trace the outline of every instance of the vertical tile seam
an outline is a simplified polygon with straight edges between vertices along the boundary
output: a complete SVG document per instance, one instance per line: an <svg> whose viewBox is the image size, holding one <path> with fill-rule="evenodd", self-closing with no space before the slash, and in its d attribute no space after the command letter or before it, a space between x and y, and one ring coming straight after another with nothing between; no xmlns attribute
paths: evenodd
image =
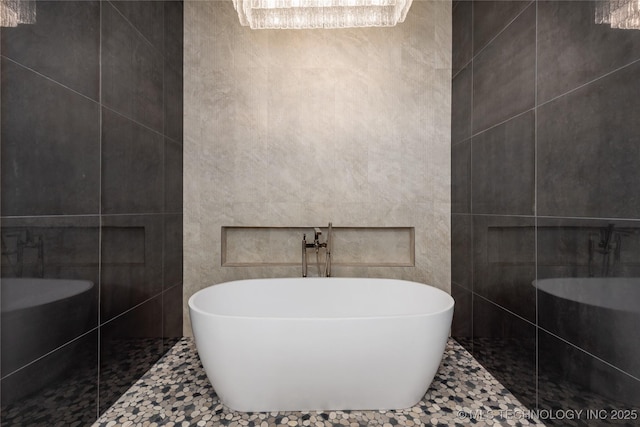
<svg viewBox="0 0 640 427"><path fill-rule="evenodd" d="M98 61L98 75L99 79L98 90L98 96L99 114L98 118L99 124L99 175L98 202L99 206L98 213L99 228L98 251L98 288L97 311L97 340L96 344L97 350L97 361L96 396L96 421L100 416L100 390L101 340L102 331L101 318L101 303L102 285L101 281L102 277L102 236L103 232L102 223L102 182L103 178L102 163L102 137L103 133L102 112L102 89L103 85L102 70L102 48L103 26L103 0L99 0L99 37L98 52L99 56Z"/></svg>
<svg viewBox="0 0 640 427"><path fill-rule="evenodd" d="M161 354L164 354L164 334L165 327L164 323L165 313L164 295L165 285L165 269L166 247L166 208L167 204L166 189L167 184L166 169L167 154L166 149L167 120L166 113L167 109L166 88L166 69L168 61L166 49L166 36L167 28L166 5L163 1L162 8L162 60L162 118L163 122L162 131L163 136L162 143L162 162L160 166L162 171L162 236L161 269L160 306L160 325L161 349Z"/></svg>
<svg viewBox="0 0 640 427"><path fill-rule="evenodd" d="M2 97L2 93L1 78L0 80L0 131L2 128L2 105L1 101ZM2 73L1 68L1 64L3 56L2 55L1 30L0 32L0 78ZM2 233L2 209L1 196L0 199L0 233ZM1 131L0 134L0 159L1 161L2 144ZM0 189L2 188L2 184L1 173L0 176ZM2 414L0 410L0 426L2 422ZM0 402L2 397L1 384L0 386ZM0 365L1 367L2 356L0 350ZM0 338L1 336L1 322L2 322L0 317ZM0 286L2 280L0 277ZM0 370L0 378L2 374ZM0 293L0 300L1 298L1 291Z"/></svg>
<svg viewBox="0 0 640 427"><path fill-rule="evenodd" d="M1 84L0 87L0 129L2 129L2 112L1 101L2 95ZM0 234L2 231L2 218L1 214L2 210L1 197L0 198ZM2 52L1 33L0 31L0 65L3 59ZM2 139L0 135L0 154L2 151ZM2 415L0 410L0 426L2 422ZM1 175L0 173L0 189L2 188ZM2 387L0 387L0 402L1 400L2 393L1 391ZM0 351L0 367L1 365L2 356ZM1 75L1 64L0 67L0 77ZM1 335L1 326L0 328L0 337ZM0 320L0 327L1 325L1 318ZM0 161L1 159L1 153L0 155ZM1 277L0 279L0 285L1 283ZM2 374L0 370L0 376ZM0 134L1 136L1 131Z"/></svg>
<svg viewBox="0 0 640 427"><path fill-rule="evenodd" d="M469 121L471 135L469 139L469 177L468 181L469 189L470 237L470 255L471 305L471 354L475 356L475 324L474 320L475 314L474 308L475 304L475 268L474 233L473 187L473 122L474 110L473 106L474 92L474 57L473 53L474 39L474 18L475 2L471 3L471 24L470 28L471 36L471 59L469 64L471 76L470 113Z"/></svg>
<svg viewBox="0 0 640 427"><path fill-rule="evenodd" d="M538 204L537 199L538 197L537 192L538 186L537 182L538 166L538 156L537 152L538 146L538 123L537 119L538 103L538 39L539 17L539 2L536 0L535 5L535 25L534 23L535 39L534 70L534 174L533 187L534 198L533 202L534 228L534 279L536 284L538 279L538 223L537 210ZM535 298L535 329L536 333L535 338L535 409L539 411L539 328L538 313L539 315L538 298L538 289L536 285Z"/></svg>

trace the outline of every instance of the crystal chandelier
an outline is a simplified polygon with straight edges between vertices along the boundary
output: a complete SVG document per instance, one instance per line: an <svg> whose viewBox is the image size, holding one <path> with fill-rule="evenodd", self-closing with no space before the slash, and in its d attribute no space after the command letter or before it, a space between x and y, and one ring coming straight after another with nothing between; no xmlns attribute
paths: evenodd
<svg viewBox="0 0 640 427"><path fill-rule="evenodd" d="M596 2L595 21L598 24L610 24L611 28L628 29L640 29L640 0L604 0Z"/></svg>
<svg viewBox="0 0 640 427"><path fill-rule="evenodd" d="M0 0L0 27L15 27L19 24L32 24L36 22L36 9L35 0Z"/></svg>
<svg viewBox="0 0 640 427"><path fill-rule="evenodd" d="M300 29L393 26L404 20L413 0L232 0L242 25L255 29Z"/></svg>

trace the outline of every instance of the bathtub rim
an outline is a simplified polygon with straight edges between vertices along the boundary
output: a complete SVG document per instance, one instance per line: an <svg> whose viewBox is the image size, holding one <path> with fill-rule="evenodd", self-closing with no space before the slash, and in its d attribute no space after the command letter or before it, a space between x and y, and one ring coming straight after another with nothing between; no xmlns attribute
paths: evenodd
<svg viewBox="0 0 640 427"><path fill-rule="evenodd" d="M312 277L308 278L294 277L260 278L234 280L210 285L195 292L188 300L188 308L196 313L214 318L227 319L259 320L262 321L346 321L404 318L414 318L435 316L442 315L454 309L455 305L455 301L452 295L441 289L434 286L419 282L401 279L379 278L343 277ZM253 316L241 315L221 314L209 312L195 306L195 300L197 295L213 287L226 286L241 282L266 281L289 280L287 281L301 280L308 281L331 280L340 280L338 279L355 280L367 280L382 281L401 282L405 284L427 287L433 292L440 293L447 297L447 303L445 307L426 313L360 316L311 317L291 316Z"/></svg>

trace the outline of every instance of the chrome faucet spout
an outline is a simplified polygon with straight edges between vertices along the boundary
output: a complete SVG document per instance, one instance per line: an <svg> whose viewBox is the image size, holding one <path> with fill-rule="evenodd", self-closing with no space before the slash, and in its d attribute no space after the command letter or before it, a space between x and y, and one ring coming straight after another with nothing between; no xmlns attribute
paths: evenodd
<svg viewBox="0 0 640 427"><path fill-rule="evenodd" d="M331 256L332 234L332 223L329 221L328 226L326 245L325 264L325 277L331 277Z"/></svg>
<svg viewBox="0 0 640 427"><path fill-rule="evenodd" d="M318 269L318 276L322 276L323 274L320 266L319 253L320 248L325 248L325 256L324 277L330 277L331 273L331 255L332 223L330 222L328 226L328 233L327 240L321 244L320 237L322 234L322 230L318 227L314 227L314 239L313 243L308 243L306 240L306 234L303 234L302 245L302 277L307 277L308 269L307 253L306 252L308 248L314 248L316 255L316 262Z"/></svg>
<svg viewBox="0 0 640 427"><path fill-rule="evenodd" d="M307 266L306 251L307 249L306 234L303 234L302 247L302 277L307 277Z"/></svg>

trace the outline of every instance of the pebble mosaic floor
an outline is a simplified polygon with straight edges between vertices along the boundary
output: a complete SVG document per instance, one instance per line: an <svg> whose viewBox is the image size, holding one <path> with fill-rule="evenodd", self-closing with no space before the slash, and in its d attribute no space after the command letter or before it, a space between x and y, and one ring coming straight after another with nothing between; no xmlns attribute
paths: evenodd
<svg viewBox="0 0 640 427"><path fill-rule="evenodd" d="M180 341L133 386L95 423L93 427L165 426L172 427L202 426L259 427L311 426L320 427L343 426L353 427L434 426L542 426L524 406L490 374L462 347L453 339L449 340L440 368L429 390L416 406L404 410L384 411L332 411L245 413L231 411L220 403L201 366L193 340L186 337Z"/></svg>

